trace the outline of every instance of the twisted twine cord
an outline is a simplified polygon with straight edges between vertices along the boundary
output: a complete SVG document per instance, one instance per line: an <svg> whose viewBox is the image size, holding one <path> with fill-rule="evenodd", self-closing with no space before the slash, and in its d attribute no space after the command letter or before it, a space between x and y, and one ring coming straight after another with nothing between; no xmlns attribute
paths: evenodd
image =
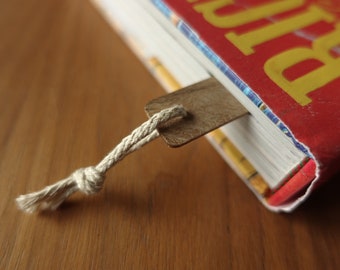
<svg viewBox="0 0 340 270"><path fill-rule="evenodd" d="M88 195L97 193L102 189L107 171L129 154L137 150L146 144L157 138L159 135L157 128L171 119L179 117L183 118L188 114L182 105L175 105L175 106L165 109L154 115L150 119L134 130L126 137L109 153L97 165L79 169L75 171L68 177L54 184L50 185L39 191L19 196L16 200L19 208L24 211L30 213L45 210L54 210L71 195L76 192L80 191Z"/></svg>

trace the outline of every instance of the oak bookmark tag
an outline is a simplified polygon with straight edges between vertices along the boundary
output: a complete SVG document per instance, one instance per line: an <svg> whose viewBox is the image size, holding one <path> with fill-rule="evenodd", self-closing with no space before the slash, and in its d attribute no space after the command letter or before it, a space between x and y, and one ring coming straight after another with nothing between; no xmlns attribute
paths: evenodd
<svg viewBox="0 0 340 270"><path fill-rule="evenodd" d="M200 82L189 86L164 96L151 100L145 107L146 114L150 117L164 109L177 104L183 105L189 115L180 121L176 121L158 129L158 131L167 144L172 147L179 147L227 123L248 113L248 112L229 92L223 85L214 78L210 78Z"/></svg>

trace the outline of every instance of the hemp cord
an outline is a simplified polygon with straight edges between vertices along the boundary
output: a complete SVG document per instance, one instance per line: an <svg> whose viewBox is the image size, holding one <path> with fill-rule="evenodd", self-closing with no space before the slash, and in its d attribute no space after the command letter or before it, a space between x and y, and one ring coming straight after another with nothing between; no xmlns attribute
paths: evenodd
<svg viewBox="0 0 340 270"><path fill-rule="evenodd" d="M47 210L55 210L71 195L76 192L80 191L88 195L97 193L102 189L107 171L129 154L137 150L146 144L156 139L159 135L157 128L162 126L171 119L184 117L188 114L182 105L175 105L175 106L165 109L155 114L148 120L134 130L126 137L109 153L96 165L78 169L66 178L54 184L45 187L42 190L17 197L16 200L18 207L25 212L30 213Z"/></svg>

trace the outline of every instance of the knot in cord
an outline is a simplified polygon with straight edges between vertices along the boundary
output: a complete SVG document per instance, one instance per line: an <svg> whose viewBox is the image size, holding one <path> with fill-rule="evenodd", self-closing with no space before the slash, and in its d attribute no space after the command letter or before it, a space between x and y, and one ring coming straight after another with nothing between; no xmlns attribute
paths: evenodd
<svg viewBox="0 0 340 270"><path fill-rule="evenodd" d="M79 189L79 190L88 195L93 194L94 194L100 191L103 185L105 178L105 174L104 174L93 166L89 166L89 167L79 169L74 172L71 177L75 180Z"/></svg>

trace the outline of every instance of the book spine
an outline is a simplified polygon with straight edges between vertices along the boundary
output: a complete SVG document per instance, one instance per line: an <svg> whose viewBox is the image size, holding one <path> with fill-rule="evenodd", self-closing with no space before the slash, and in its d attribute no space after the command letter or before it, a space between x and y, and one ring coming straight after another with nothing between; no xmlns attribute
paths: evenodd
<svg viewBox="0 0 340 270"><path fill-rule="evenodd" d="M310 159L297 173L278 190L267 198L267 203L272 206L278 206L283 204L289 201L294 198L297 193L302 191L315 177L316 169L316 164L314 160Z"/></svg>

